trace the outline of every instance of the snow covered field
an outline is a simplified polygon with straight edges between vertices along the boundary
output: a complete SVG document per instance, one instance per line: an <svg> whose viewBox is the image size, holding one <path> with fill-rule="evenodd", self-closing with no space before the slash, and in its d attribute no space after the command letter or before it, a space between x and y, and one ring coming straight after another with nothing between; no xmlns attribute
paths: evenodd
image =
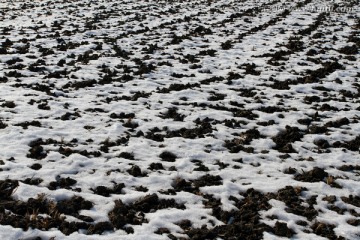
<svg viewBox="0 0 360 240"><path fill-rule="evenodd" d="M360 55L360 14L359 1L297 0L293 1L203 0L174 1L46 0L2 1L0 6L0 239L7 239L289 239L360 239Z"/></svg>

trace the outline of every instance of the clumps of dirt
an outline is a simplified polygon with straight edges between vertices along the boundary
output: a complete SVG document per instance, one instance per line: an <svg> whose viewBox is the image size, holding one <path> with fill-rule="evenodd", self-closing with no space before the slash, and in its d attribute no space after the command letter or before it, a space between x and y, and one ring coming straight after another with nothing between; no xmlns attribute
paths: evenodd
<svg viewBox="0 0 360 240"><path fill-rule="evenodd" d="M257 89L254 88L240 88L242 89L238 89L236 90L241 92L240 93L239 95L243 97L246 97L251 98L255 96L257 94L255 90Z"/></svg>
<svg viewBox="0 0 360 240"><path fill-rule="evenodd" d="M63 77L67 75L67 71L65 70L59 70L61 71L56 71L48 73L48 75L44 78L56 78L58 79Z"/></svg>
<svg viewBox="0 0 360 240"><path fill-rule="evenodd" d="M48 95L53 95L53 93L51 93L51 91L55 86L52 84L47 85L43 84L35 83L37 84L29 84L23 87L26 87L34 90L37 91L43 92L47 94ZM41 109L40 107L39 109Z"/></svg>
<svg viewBox="0 0 360 240"><path fill-rule="evenodd" d="M134 75L138 75L142 76L143 74L147 74L152 72L152 71L156 69L156 68L157 67L152 64L148 64L141 62L142 63L138 62L140 63L138 67L138 70L134 72Z"/></svg>
<svg viewBox="0 0 360 240"><path fill-rule="evenodd" d="M146 133L145 137L154 141L160 142L164 141L165 136L163 136L165 135L160 133L161 131L158 127L154 127L154 128L148 130L150 131Z"/></svg>
<svg viewBox="0 0 360 240"><path fill-rule="evenodd" d="M360 96L359 91L357 93L353 93L352 91L345 90L343 89L338 92L343 96L343 99L348 98L352 99L356 98L356 99ZM358 89L360 88L358 87L357 87ZM355 84L354 85L355 87Z"/></svg>
<svg viewBox="0 0 360 240"><path fill-rule="evenodd" d="M187 54L183 57L185 58L179 61L182 63L189 63L187 62L193 63L197 63L201 61L194 55L190 54Z"/></svg>
<svg viewBox="0 0 360 240"><path fill-rule="evenodd" d="M304 47L304 42L300 40L302 38L298 36L293 36L295 37L291 37L290 36L289 41L285 46L287 48L292 52L299 51L303 49Z"/></svg>
<svg viewBox="0 0 360 240"><path fill-rule="evenodd" d="M177 157L174 153L167 151L162 152L159 156L162 160L162 161L171 162L175 162L175 161Z"/></svg>
<svg viewBox="0 0 360 240"><path fill-rule="evenodd" d="M159 228L153 233L161 235L164 234L169 234L170 232L170 230L166 228Z"/></svg>
<svg viewBox="0 0 360 240"><path fill-rule="evenodd" d="M198 190L191 182L186 180L182 178L177 178L173 181L172 186L176 192L184 191L187 192L193 192L193 193L198 191Z"/></svg>
<svg viewBox="0 0 360 240"><path fill-rule="evenodd" d="M291 110L297 110L295 109L287 109L275 106L263 106L257 109L256 110L272 114L270 113L283 112L287 112Z"/></svg>
<svg viewBox="0 0 360 240"><path fill-rule="evenodd" d="M171 107L173 108L169 108L167 112L161 114L160 117L164 119L173 119L175 121L183 121L185 117L185 115L181 114L180 114L176 111L179 110L175 107Z"/></svg>
<svg viewBox="0 0 360 240"><path fill-rule="evenodd" d="M285 174L293 174L297 173L297 170L294 168L290 167L286 169L283 171Z"/></svg>
<svg viewBox="0 0 360 240"><path fill-rule="evenodd" d="M81 197L75 195L73 198L61 201L57 203L46 199L44 194L37 195L37 198L29 198L27 202L12 199L11 195L19 183L14 180L8 180L4 181L0 181L0 225L9 225L16 228L21 228L25 231L30 228L40 229L46 231L52 228L56 228L66 235L68 235L81 229L87 230L87 234L95 234L95 232L91 229L97 229L96 234L101 234L104 231L109 230L113 230L113 227L104 229L102 229L98 223L94 225L86 223L87 222L93 222L92 218L87 216L79 215L77 211L84 209L89 209L93 206L91 202L85 200ZM65 216L61 214L67 214L78 218L86 222L71 222L65 221ZM106 223L107 227L112 224Z"/></svg>
<svg viewBox="0 0 360 240"><path fill-rule="evenodd" d="M5 74L6 77L13 77L17 78L24 77L26 76L21 73L15 70L14 71L10 71L6 73ZM9 107L12 108L14 107Z"/></svg>
<svg viewBox="0 0 360 240"><path fill-rule="evenodd" d="M355 44L353 45L349 45L341 48L337 50L340 53L348 55L354 55L358 53L358 48Z"/></svg>
<svg viewBox="0 0 360 240"><path fill-rule="evenodd" d="M71 186L75 185L77 182L76 180L69 177L65 178L60 178L60 177L55 181L50 182L48 188L51 190L55 190L61 188L67 189L71 189Z"/></svg>
<svg viewBox="0 0 360 240"><path fill-rule="evenodd" d="M192 226L192 222L190 220L186 219L182 220L181 220L175 223L177 225L182 228L182 229L186 231L187 230Z"/></svg>
<svg viewBox="0 0 360 240"><path fill-rule="evenodd" d="M59 118L63 121L74 120L82 116L77 112L72 113L68 112L67 112Z"/></svg>
<svg viewBox="0 0 360 240"><path fill-rule="evenodd" d="M124 119L135 118L135 114L133 113L126 113L122 112L118 114L116 113L112 113L110 114L110 118L115 119Z"/></svg>
<svg viewBox="0 0 360 240"><path fill-rule="evenodd" d="M156 127L151 129L146 133L145 137L152 140L160 142L164 141L164 138L182 137L184 138L193 139L200 138L204 138L206 134L208 134L212 133L213 129L209 119L199 120L198 119L193 122L195 122L197 126L194 128L182 128L178 130L170 130L165 127L163 130L167 132L165 134L161 133L160 129Z"/></svg>
<svg viewBox="0 0 360 240"><path fill-rule="evenodd" d="M360 47L360 37L358 37L358 34L355 30L348 38L348 42L351 42L356 44L356 46ZM360 22L359 25L360 27Z"/></svg>
<svg viewBox="0 0 360 240"><path fill-rule="evenodd" d="M134 165L129 169L126 171L131 175L135 177L143 177L147 175L144 171L143 173L141 169L139 166L135 165Z"/></svg>
<svg viewBox="0 0 360 240"><path fill-rule="evenodd" d="M172 208L185 209L185 205L176 203L174 199L160 199L157 194L150 194L152 195L147 195L130 204L126 205L120 200L116 200L114 208L108 213L109 218L114 227L118 229L123 229L126 224L140 225L149 221L145 217L144 213L153 212L162 209L168 208Z"/></svg>
<svg viewBox="0 0 360 240"><path fill-rule="evenodd" d="M136 91L138 92L134 92L133 95L129 96L124 95L120 97L114 97L113 101L114 100L121 100L132 101L136 101L140 98L148 98L151 94L152 93L147 93L143 91Z"/></svg>
<svg viewBox="0 0 360 240"><path fill-rule="evenodd" d="M325 180L323 179L329 176L327 172L324 171L324 169L316 167L315 166L312 170L305 172L296 176L295 177L294 179L298 181L307 182L317 182Z"/></svg>
<svg viewBox="0 0 360 240"><path fill-rule="evenodd" d="M129 141L129 137L128 136L126 137L122 137L117 139L116 141L112 141L108 138L103 141L100 143L101 145L99 150L103 152L108 153L110 147L119 146L123 144L125 144ZM133 154L132 153L122 152L119 157L123 157L124 158L133 160L134 158Z"/></svg>
<svg viewBox="0 0 360 240"><path fill-rule="evenodd" d="M40 160L46 157L47 155L47 154L44 150L44 148L40 145L44 144L43 140L40 138L35 140L34 140L31 142L29 144L30 149L28 155L27 153L27 157L35 159Z"/></svg>
<svg viewBox="0 0 360 240"><path fill-rule="evenodd" d="M4 47L0 47L0 54L7 54L8 52L6 48Z"/></svg>
<svg viewBox="0 0 360 240"><path fill-rule="evenodd" d="M192 84L189 83L185 84L173 83L175 84L169 84L171 85L167 88L158 89L158 93L170 93L172 91L181 91L187 89L191 89L195 87L200 87L200 84L196 83Z"/></svg>
<svg viewBox="0 0 360 240"><path fill-rule="evenodd" d="M95 85L96 83L97 85L97 81L95 80L86 80L82 81L74 82L69 82L63 86L63 89L72 88L76 89L74 90L79 90L81 88L91 87Z"/></svg>
<svg viewBox="0 0 360 240"><path fill-rule="evenodd" d="M343 201L348 204L351 204L352 205L360 208L360 196L357 196L349 195L349 197L341 197L342 201Z"/></svg>
<svg viewBox="0 0 360 240"><path fill-rule="evenodd" d="M228 50L232 48L233 44L231 40L228 40L222 43L221 44L221 48L224 50Z"/></svg>
<svg viewBox="0 0 360 240"><path fill-rule="evenodd" d="M270 57L270 59L266 62L269 64L276 66L280 65L281 64L277 61L283 61L288 59L285 57L292 53L288 50L280 50L273 53L267 53L260 56L258 57Z"/></svg>
<svg viewBox="0 0 360 240"><path fill-rule="evenodd" d="M321 149L326 149L330 147L330 143L325 139L315 139L313 143L319 147Z"/></svg>
<svg viewBox="0 0 360 240"><path fill-rule="evenodd" d="M1 104L2 107L11 108L15 108L16 106L16 104L12 101L7 101Z"/></svg>
<svg viewBox="0 0 360 240"><path fill-rule="evenodd" d="M153 170L151 171L158 170L164 170L164 165L163 167L162 163L154 163L154 162L150 164L148 169Z"/></svg>
<svg viewBox="0 0 360 240"><path fill-rule="evenodd" d="M239 128L241 125L242 124L246 125L246 122L240 121L238 121L234 119L225 119L223 122L226 127L233 128Z"/></svg>
<svg viewBox="0 0 360 240"><path fill-rule="evenodd" d="M256 66L257 67L254 63L250 64L244 64L243 67L245 67L245 74L254 75L254 76L258 76L262 73L260 71L256 70Z"/></svg>
<svg viewBox="0 0 360 240"><path fill-rule="evenodd" d="M139 214L126 205L120 200L116 200L115 203L115 207L108 213L109 219L115 228L119 229L123 228L126 224L140 225L146 221L143 214Z"/></svg>
<svg viewBox="0 0 360 240"><path fill-rule="evenodd" d="M29 126L40 127L42 126L40 122L38 121L34 120L32 121L27 121L15 124L13 125L16 126L20 126L24 129L28 129Z"/></svg>
<svg viewBox="0 0 360 240"><path fill-rule="evenodd" d="M315 234L329 239L340 240L345 240L345 238L341 237L337 237L333 229L337 226L329 224L319 222L315 222L311 227L311 228Z"/></svg>
<svg viewBox="0 0 360 240"><path fill-rule="evenodd" d="M298 119L297 121L299 124L308 126L312 123L313 119L309 118L305 118L301 119Z"/></svg>
<svg viewBox="0 0 360 240"><path fill-rule="evenodd" d="M20 181L22 182L29 185L33 185L38 186L42 181L43 183L43 179L39 178L25 178L27 179Z"/></svg>
<svg viewBox="0 0 360 240"><path fill-rule="evenodd" d="M114 229L113 225L109 222L99 222L97 223L92 225L88 225L87 233L88 235L101 234L106 231L113 231Z"/></svg>
<svg viewBox="0 0 360 240"><path fill-rule="evenodd" d="M137 191L143 192L147 192L148 190L148 188L141 185L140 186L136 186L135 189Z"/></svg>
<svg viewBox="0 0 360 240"><path fill-rule="evenodd" d="M72 148L65 147L65 148L61 146L60 146L58 150L59 153L66 156L70 156L72 154L77 152L77 151L70 149Z"/></svg>
<svg viewBox="0 0 360 240"><path fill-rule="evenodd" d="M208 101L217 101L224 100L227 95L225 94L218 93L211 91L211 93L210 91L211 95L212 96L208 97Z"/></svg>
<svg viewBox="0 0 360 240"><path fill-rule="evenodd" d="M5 179L7 180L0 180L0 201L11 199L10 198L13 192L19 185L19 184L17 180ZM1 210L1 206L0 208Z"/></svg>
<svg viewBox="0 0 360 240"><path fill-rule="evenodd" d="M191 77L195 77L195 75L194 74L188 75L187 75L180 73L172 73L171 76L175 78L180 78L189 77L187 78Z"/></svg>
<svg viewBox="0 0 360 240"><path fill-rule="evenodd" d="M336 196L334 195L328 195L326 196L322 199L322 200L326 201L332 204L335 203L336 199Z"/></svg>
<svg viewBox="0 0 360 240"><path fill-rule="evenodd" d="M281 90L289 90L291 84L296 85L297 83L295 81L287 80L282 81L276 80L271 77L271 78L268 79L273 82L273 83L269 85L265 85L267 86L274 89Z"/></svg>
<svg viewBox="0 0 360 240"><path fill-rule="evenodd" d="M299 31L299 35L308 35L312 32L318 28L322 21L324 21L328 15L328 13L323 12L318 15L315 21L306 28ZM298 3L301 4L303 3Z"/></svg>
<svg viewBox="0 0 360 240"><path fill-rule="evenodd" d="M176 192L185 191L185 192L189 192L197 194L200 190L199 189L200 187L211 186L217 186L222 184L222 178L217 175L213 175L207 174L195 180L186 180L182 178L177 178L173 180L172 186Z"/></svg>
<svg viewBox="0 0 360 240"><path fill-rule="evenodd" d="M250 147L245 147L242 145L246 145L250 144L253 139L258 139L261 137L260 132L256 129L250 129L240 134L238 138L235 138L230 141L231 140L225 140L225 142L224 146L230 150L230 153L238 153L239 151L243 151L248 153L252 153L254 152L254 148Z"/></svg>
<svg viewBox="0 0 360 240"><path fill-rule="evenodd" d="M42 165L38 163L35 163L31 165L30 168L34 170L38 170L42 168Z"/></svg>
<svg viewBox="0 0 360 240"><path fill-rule="evenodd" d="M186 36L177 36L175 33L172 37L172 39L169 44L169 45L173 45L181 43L184 39L189 39L189 37L185 35Z"/></svg>
<svg viewBox="0 0 360 240"><path fill-rule="evenodd" d="M124 126L124 127L134 129L138 127L139 125L138 123L132 120L132 118L130 118L123 124L121 125Z"/></svg>
<svg viewBox="0 0 360 240"><path fill-rule="evenodd" d="M310 104L314 102L320 102L321 98L318 96L314 95L312 96L305 96L303 100L306 104Z"/></svg>
<svg viewBox="0 0 360 240"><path fill-rule="evenodd" d="M36 212L45 213L50 213L49 209L55 206L51 206L49 205L54 203L50 202L46 199L44 194L41 194L36 197L38 198L29 198L27 202L17 201L13 202L11 206L10 203L5 203L5 207L6 209L11 211L15 214L21 215L25 216L30 213L36 214Z"/></svg>
<svg viewBox="0 0 360 240"><path fill-rule="evenodd" d="M91 155L95 157L97 157L101 156L101 152L97 151L90 151L84 150L80 151L71 149L70 147L66 147L60 146L58 150L59 153L66 156L71 156L69 155L77 153L82 155L88 157Z"/></svg>
<svg viewBox="0 0 360 240"><path fill-rule="evenodd" d="M228 82L232 82L232 80L236 80L245 77L243 76L238 73L232 71L227 74L227 78L226 78ZM222 77L213 78L215 77L211 78L207 80L206 81L207 85L208 84L211 82L216 82L224 80L224 78ZM200 82L203 83L203 81Z"/></svg>
<svg viewBox="0 0 360 240"><path fill-rule="evenodd" d="M304 83L314 83L319 82L319 79L323 78L339 69L344 69L344 66L337 62L333 62L335 61L331 62L323 62L321 67L315 70L309 70L307 71L307 75L298 79L299 82Z"/></svg>
<svg viewBox="0 0 360 240"><path fill-rule="evenodd" d="M286 126L284 131L282 131L274 137L271 139L275 142L276 146L273 148L280 152L287 153L291 153L296 151L293 148L291 143L295 142L296 141L300 141L304 134L299 128L295 127Z"/></svg>
<svg viewBox="0 0 360 240"><path fill-rule="evenodd" d="M125 152L121 152L118 157L130 160L134 160L135 158L134 159L134 155L133 153Z"/></svg>
<svg viewBox="0 0 360 240"><path fill-rule="evenodd" d="M360 145L360 136L358 136L354 139L349 141L343 142L345 143L337 142L339 143L335 142L334 145L333 143L334 147L342 147L347 149L351 151L359 151Z"/></svg>
<svg viewBox="0 0 360 240"><path fill-rule="evenodd" d="M243 139L235 138L231 140L225 140L225 142L224 147L228 148L230 153L237 153L241 151L243 151L247 153L252 153L254 152L254 148L252 147L244 147L242 143L241 144L242 140Z"/></svg>
<svg viewBox="0 0 360 240"><path fill-rule="evenodd" d="M240 239L252 240L263 239L263 232L274 232L270 226L260 222L260 216L259 211L264 211L270 209L270 206L267 201L268 199L261 193L253 189L248 189L243 195L245 199L239 200L233 199L236 201L235 205L239 210L225 211L222 210L219 204L216 204L217 201L213 201L214 204L209 204L212 208L213 214L216 218L225 223L224 225L217 226L212 229L208 229L205 225L200 228L193 228L186 225L185 233L192 239L215 239L219 238L226 239L231 239L235 236Z"/></svg>
<svg viewBox="0 0 360 240"><path fill-rule="evenodd" d="M0 121L0 129L3 129L7 127L8 125L1 120Z"/></svg>
<svg viewBox="0 0 360 240"><path fill-rule="evenodd" d="M208 50L203 50L199 51L198 55L202 56L206 56L215 57L217 50L211 49L206 49Z"/></svg>
<svg viewBox="0 0 360 240"><path fill-rule="evenodd" d="M234 117L241 117L246 118L250 120L254 120L260 116L257 114L252 112L252 110L244 109L241 110L237 109L234 111L230 111L233 112Z"/></svg>
<svg viewBox="0 0 360 240"><path fill-rule="evenodd" d="M308 132L311 134L323 134L328 132L328 127L327 129L326 125L324 126L312 125L308 127Z"/></svg>
<svg viewBox="0 0 360 240"><path fill-rule="evenodd" d="M209 168L204 165L203 165L202 161L194 159L195 160L191 160L191 162L193 162L197 167L192 170L194 171L205 171L205 172L209 171Z"/></svg>
<svg viewBox="0 0 360 240"><path fill-rule="evenodd" d="M215 186L222 185L223 182L221 177L217 175L213 175L207 174L193 181L193 184L195 188L198 188L208 186Z"/></svg>
<svg viewBox="0 0 360 240"><path fill-rule="evenodd" d="M114 44L113 49L115 52L114 56L119 57L126 59L129 59L129 56L133 53L129 51L127 51L116 45L115 46Z"/></svg>
<svg viewBox="0 0 360 240"><path fill-rule="evenodd" d="M281 189L276 193L271 193L269 194L269 198L273 198L282 201L286 204L287 208L284 210L287 212L306 217L309 221L313 220L318 214L317 210L315 210L314 205L316 202L316 196L313 196L309 198L306 202L304 200L300 199L301 193L306 190L305 188L286 186L285 188ZM308 206L304 205L305 202Z"/></svg>
<svg viewBox="0 0 360 240"><path fill-rule="evenodd" d="M78 214L79 211L84 209L87 210L91 209L93 207L93 203L89 201L86 200L80 196L73 196L72 198L60 201L57 204L57 210L61 213L63 213L69 215L74 215Z"/></svg>
<svg viewBox="0 0 360 240"><path fill-rule="evenodd" d="M275 223L274 230L275 235L283 237L288 237L288 238L292 237L295 233L292 229L289 229L286 223L280 222L278 221Z"/></svg>
<svg viewBox="0 0 360 240"><path fill-rule="evenodd" d="M244 145L250 144L253 139L259 139L261 137L260 132L256 129L250 129L244 132L239 135L239 140L241 143L242 144L246 144Z"/></svg>
<svg viewBox="0 0 360 240"><path fill-rule="evenodd" d="M111 188L103 186L98 186L94 189L89 189L92 191L96 194L99 195L106 197L109 197L111 193L112 194L122 194L122 190L125 186L125 184L121 183L117 184L113 184L115 185Z"/></svg>
<svg viewBox="0 0 360 240"><path fill-rule="evenodd" d="M342 171L349 172L356 171L360 171L360 165L343 165L337 168L338 169Z"/></svg>
<svg viewBox="0 0 360 240"><path fill-rule="evenodd" d="M47 105L47 102L43 103L38 105L38 109L45 110L50 110L51 109L50 106Z"/></svg>
<svg viewBox="0 0 360 240"><path fill-rule="evenodd" d="M330 106L329 104L325 103L319 108L317 109L320 111L336 111L340 110L338 108L334 106Z"/></svg>
<svg viewBox="0 0 360 240"><path fill-rule="evenodd" d="M360 226L360 219L351 219L347 220L347 223L353 226Z"/></svg>

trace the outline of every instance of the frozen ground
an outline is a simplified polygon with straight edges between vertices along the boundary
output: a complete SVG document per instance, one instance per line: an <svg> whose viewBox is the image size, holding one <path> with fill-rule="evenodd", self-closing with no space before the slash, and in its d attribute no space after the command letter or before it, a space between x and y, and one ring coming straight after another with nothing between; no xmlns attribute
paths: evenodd
<svg viewBox="0 0 360 240"><path fill-rule="evenodd" d="M360 116L359 1L236 1L191 0L187 1L158 1L62 0L4 1L0 4L0 239L318 239L360 239ZM331 12L312 10L332 6Z"/></svg>

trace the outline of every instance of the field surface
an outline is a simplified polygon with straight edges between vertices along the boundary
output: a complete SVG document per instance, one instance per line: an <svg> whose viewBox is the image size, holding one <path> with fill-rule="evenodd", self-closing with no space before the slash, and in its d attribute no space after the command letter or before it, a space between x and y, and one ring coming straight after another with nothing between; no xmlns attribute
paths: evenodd
<svg viewBox="0 0 360 240"><path fill-rule="evenodd" d="M71 0L2 1L0 8L0 238L29 240L72 239L137 240L186 239L199 240L268 239L360 239L360 22L359 1L272 0L266 1L228 0L149 1Z"/></svg>

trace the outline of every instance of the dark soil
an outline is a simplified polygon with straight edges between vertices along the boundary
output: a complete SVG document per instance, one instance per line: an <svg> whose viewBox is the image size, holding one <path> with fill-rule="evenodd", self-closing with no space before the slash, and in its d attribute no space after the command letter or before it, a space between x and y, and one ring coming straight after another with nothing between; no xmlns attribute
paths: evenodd
<svg viewBox="0 0 360 240"><path fill-rule="evenodd" d="M307 201L305 202L310 205L308 207L304 207L303 204L305 201L300 199L301 192L305 190L306 189L299 188L295 188L288 186L286 188L279 190L275 198L278 200L285 202L286 206L287 206L286 211L287 212L295 214L306 217L309 221L310 221L315 218L318 214L318 212L313 208L314 203L311 198Z"/></svg>
<svg viewBox="0 0 360 240"><path fill-rule="evenodd" d="M175 161L177 157L175 154L168 151L166 151L162 152L159 156L162 160L162 161L171 162L175 162Z"/></svg>
<svg viewBox="0 0 360 240"><path fill-rule="evenodd" d="M328 238L329 239L334 239L338 240L345 239L345 238L336 236L334 231L335 225L332 225L319 222L315 222L311 227L314 233L317 235Z"/></svg>
<svg viewBox="0 0 360 240"><path fill-rule="evenodd" d="M111 195L109 194L122 194L122 189L126 186L122 183L118 184L114 184L114 186L110 188L103 186L98 186L94 189L90 189L96 194L101 195L107 197Z"/></svg>
<svg viewBox="0 0 360 240"><path fill-rule="evenodd" d="M314 167L313 169L307 172L303 172L303 173L296 176L295 175L295 180L299 181L308 182L316 182L323 181L328 175L328 173L324 171L325 170L317 167Z"/></svg>
<svg viewBox="0 0 360 240"><path fill-rule="evenodd" d="M58 178L56 181L50 182L48 187L50 190L54 190L60 188L71 189L71 185L72 186L78 182L76 180L69 177L66 178Z"/></svg>
<svg viewBox="0 0 360 240"><path fill-rule="evenodd" d="M184 205L179 204L174 201L176 200L170 199L159 199L158 194L151 194L153 195L148 195L140 199L129 205L124 204L121 200L115 201L115 207L109 213L109 218L114 227L118 229L122 229L127 224L132 224L137 225L148 222L145 217L143 213L148 213L148 212L166 208L176 208L185 209Z"/></svg>
<svg viewBox="0 0 360 240"><path fill-rule="evenodd" d="M244 147L244 145L249 145L253 139L258 139L261 137L260 132L256 129L250 129L240 134L238 138L235 138L230 141L228 140L225 141L225 145L224 146L229 149L231 153L238 153L239 151L243 151L249 153L253 153L254 149L251 147Z"/></svg>
<svg viewBox="0 0 360 240"><path fill-rule="evenodd" d="M40 145L44 143L43 142L42 139L37 139L33 141L28 145L31 147L29 151L29 154L27 154L27 157L39 160L44 158L48 155L47 154L44 150L44 148Z"/></svg>
<svg viewBox="0 0 360 240"><path fill-rule="evenodd" d="M353 194L339 195L316 193L303 187L308 185L335 188L350 188L345 182L357 179L360 169L356 161L360 148L360 135L354 132L359 121L360 76L356 66L360 44L359 32L360 22L353 13L342 13L342 21L336 21L337 16L328 12L300 15L289 8L268 15L263 12L279 5L282 1L257 1L249 6L248 1L149 1L148 5L134 1L129 5L106 0L85 4L80 1L58 0L39 5L38 1L5 7L0 19L6 24L0 27L0 54L4 57L1 61L4 72L0 78L0 88L9 89L12 95L0 96L0 131L6 144L8 134L10 145L14 140L13 133L23 134L25 139L35 139L11 156L3 148L4 159L0 161L0 208L0 224L23 230L60 231L66 236L73 233L99 235L120 230L135 238L141 225L151 221L147 214L166 209L187 210L189 197L209 211L196 217L206 224L200 226L194 218L175 220L185 238L176 237L172 229L158 226L150 231L171 239L262 239L265 232L277 237L292 239L300 231L330 239L344 239L334 233L336 225L323 222L323 211L318 207L325 204L332 214L347 216L347 224L360 227L360 196ZM99 222L84 213L99 210L88 195L114 203L107 220ZM263 214L272 208L271 199L283 202L286 208L278 210L305 218L295 222L300 228L283 221L283 216ZM14 197L19 185L22 193L24 187L46 191L53 200L42 194L24 201ZM77 173L102 175L104 182L85 187ZM171 176L171 185L155 191L150 182L158 176ZM40 17L21 27L5 26L9 21L26 18L29 12ZM292 185L273 192L265 192L283 177L293 178ZM69 170L56 165L58 161L78 162L79 170ZM264 188L254 189L254 183L245 178L248 173L264 181ZM225 211L224 195L229 186L235 196L229 196L226 203L234 206L233 210ZM314 4L312 0L287 3L296 8ZM347 157L338 162L322 161L333 154ZM48 171L54 172L50 183L41 177ZM143 159L142 148L151 148L150 157ZM262 149L270 138L275 144L273 149ZM29 172L23 179L15 179L21 169ZM45 133L53 133L57 140L40 138ZM134 200L123 195L129 193L144 196ZM32 109L31 118L24 116L24 107ZM245 59L241 51L254 52L250 59ZM187 148L174 150L177 141ZM40 20L51 15L56 18L49 22ZM349 1L343 5L356 7L356 1ZM70 17L57 19L58 11ZM221 221L222 225L215 224L213 217ZM265 41L256 45L258 36ZM105 169L98 169L99 164L104 164ZM60 191L66 191L59 201ZM262 221L271 219L269 226ZM32 239L45 239L42 235ZM333 6L343 7L342 3Z"/></svg>
<svg viewBox="0 0 360 240"><path fill-rule="evenodd" d="M275 149L279 151L279 152L290 153L295 152L291 144L292 143L296 141L300 141L304 134L299 128L295 127L286 126L285 130L281 132L276 136L271 139L276 143L276 145Z"/></svg>

